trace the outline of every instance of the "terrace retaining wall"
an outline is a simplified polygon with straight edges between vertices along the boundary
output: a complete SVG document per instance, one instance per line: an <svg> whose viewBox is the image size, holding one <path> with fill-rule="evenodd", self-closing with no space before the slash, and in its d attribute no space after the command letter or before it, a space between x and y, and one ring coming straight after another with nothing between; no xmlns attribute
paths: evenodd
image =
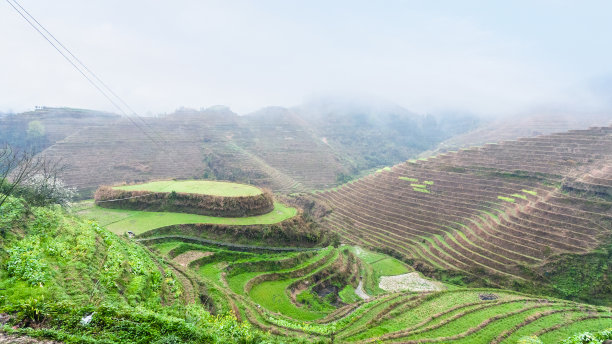
<svg viewBox="0 0 612 344"><path fill-rule="evenodd" d="M201 194L166 192L133 191L114 189L108 186L102 186L96 192L94 198L97 205L101 207L148 211L164 211L223 217L243 217L261 215L271 212L274 208L273 196L267 191L255 196L224 197Z"/></svg>

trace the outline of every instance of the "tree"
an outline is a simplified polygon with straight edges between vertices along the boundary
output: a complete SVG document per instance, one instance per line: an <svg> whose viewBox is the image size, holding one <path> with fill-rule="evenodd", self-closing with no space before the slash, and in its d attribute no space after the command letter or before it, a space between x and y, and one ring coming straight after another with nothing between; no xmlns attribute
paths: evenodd
<svg viewBox="0 0 612 344"><path fill-rule="evenodd" d="M44 205L52 203L57 203L65 205L74 194L74 191L65 187L59 177L65 168L60 161L53 161L29 151L25 151L13 148L9 145L0 148L0 207L6 201L9 196L16 195L22 196L35 205Z"/></svg>

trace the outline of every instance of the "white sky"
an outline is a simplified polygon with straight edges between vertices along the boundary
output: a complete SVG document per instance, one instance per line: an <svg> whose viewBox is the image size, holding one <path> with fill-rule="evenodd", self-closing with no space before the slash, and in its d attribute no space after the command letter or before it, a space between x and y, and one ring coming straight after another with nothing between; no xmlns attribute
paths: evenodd
<svg viewBox="0 0 612 344"><path fill-rule="evenodd" d="M484 114L506 114L544 107L584 110L600 109L609 105L612 75L612 1L361 1L277 0L237 1L35 0L17 0L139 113L171 112L180 106L199 108L219 104L229 105L237 113L247 113L269 105L291 106L317 95L334 94L365 95L384 98L417 112L453 109ZM38 105L79 107L114 111L113 107L13 10L6 1L0 1L0 111L23 111Z"/></svg>

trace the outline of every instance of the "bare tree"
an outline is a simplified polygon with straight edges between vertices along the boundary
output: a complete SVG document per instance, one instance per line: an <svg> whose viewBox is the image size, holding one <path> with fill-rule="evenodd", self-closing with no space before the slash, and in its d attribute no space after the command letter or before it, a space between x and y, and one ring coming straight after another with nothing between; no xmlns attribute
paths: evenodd
<svg viewBox="0 0 612 344"><path fill-rule="evenodd" d="M9 145L0 148L0 207L4 203L9 196L20 191L20 188L25 185L31 188L39 188L33 193L40 197L46 197L63 185L59 179L60 174L65 168L60 161L52 161L32 152L19 150L14 148ZM44 188L40 187L44 184Z"/></svg>

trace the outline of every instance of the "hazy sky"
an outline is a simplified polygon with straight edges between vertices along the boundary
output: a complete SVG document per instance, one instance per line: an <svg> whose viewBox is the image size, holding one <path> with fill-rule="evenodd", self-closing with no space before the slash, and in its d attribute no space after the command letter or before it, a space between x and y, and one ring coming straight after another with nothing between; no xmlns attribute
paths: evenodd
<svg viewBox="0 0 612 344"><path fill-rule="evenodd" d="M180 106L199 108L219 104L229 105L235 112L246 113L268 105L292 106L317 95L336 94L365 95L384 98L417 112L451 109L487 114L521 112L536 107L550 106L580 110L598 109L604 106L612 89L612 1L347 1L319 0L239 1L19 0L21 4L121 96L139 112L170 112ZM113 110L112 106L94 89L3 0L0 4L0 111L22 111L38 105L78 107Z"/></svg>

